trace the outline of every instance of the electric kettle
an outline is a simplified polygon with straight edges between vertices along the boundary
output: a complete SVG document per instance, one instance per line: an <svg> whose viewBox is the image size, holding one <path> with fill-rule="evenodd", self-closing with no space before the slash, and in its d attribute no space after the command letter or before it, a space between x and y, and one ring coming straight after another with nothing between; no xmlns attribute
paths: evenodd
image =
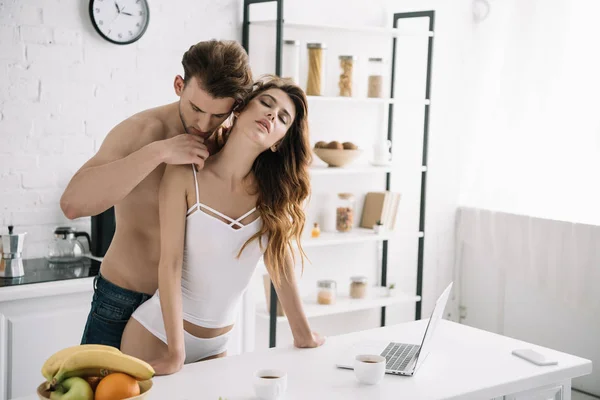
<svg viewBox="0 0 600 400"><path fill-rule="evenodd" d="M90 247L91 245L90 236L85 232L78 232L70 227L57 227L54 232L54 240L49 244L47 258L51 263L68 263L76 261L82 258L85 252L84 248L77 238L82 236L86 238Z"/></svg>

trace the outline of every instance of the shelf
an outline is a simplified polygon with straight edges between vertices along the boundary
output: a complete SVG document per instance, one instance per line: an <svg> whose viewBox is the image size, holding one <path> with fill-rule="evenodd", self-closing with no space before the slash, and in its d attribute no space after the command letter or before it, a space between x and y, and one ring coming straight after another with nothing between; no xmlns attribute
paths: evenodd
<svg viewBox="0 0 600 400"><path fill-rule="evenodd" d="M376 234L372 229L360 228L355 228L351 231L342 233L338 232L322 232L318 238L304 237L302 239L302 244L303 248L326 246L359 242L363 243L373 241L373 242L387 240L392 236L393 232L387 232Z"/></svg>
<svg viewBox="0 0 600 400"><path fill-rule="evenodd" d="M331 175L344 175L357 174L380 173L387 173L392 171L392 166L382 166L364 165L360 165L344 167L332 167L324 166L318 165L320 166L311 166L309 169L310 174L314 176Z"/></svg>
<svg viewBox="0 0 600 400"><path fill-rule="evenodd" d="M332 96L307 96L308 102L329 102L352 103L362 103L383 104L387 104L410 103L421 102L426 105L430 104L430 100L414 97L383 98L352 97Z"/></svg>
<svg viewBox="0 0 600 400"><path fill-rule="evenodd" d="M303 307L307 317L316 317L339 314L356 311L364 310L397 304L402 304L415 303L420 300L420 296L397 293L393 296L387 296L387 289L382 287L369 287L367 296L362 299L351 299L348 294L338 294L336 303L332 305L321 305L316 303L316 293L310 297L303 298ZM258 317L268 320L270 317L264 301L257 304L256 311ZM278 316L277 321L284 321L288 319L284 316Z"/></svg>
<svg viewBox="0 0 600 400"><path fill-rule="evenodd" d="M301 29L320 29L330 31L342 31L366 34L381 35L392 37L431 37L435 35L432 31L418 30L410 30L394 28L371 27L367 26L357 27L326 25L291 22L284 22L283 25L285 27ZM273 20L265 20L263 21L254 21L250 22L251 25L266 26L270 26L275 27L277 21Z"/></svg>

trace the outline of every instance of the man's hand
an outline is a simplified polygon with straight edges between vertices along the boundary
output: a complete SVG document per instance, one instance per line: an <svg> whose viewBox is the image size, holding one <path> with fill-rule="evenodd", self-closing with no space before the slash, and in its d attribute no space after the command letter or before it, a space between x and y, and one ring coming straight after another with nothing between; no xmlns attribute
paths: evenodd
<svg viewBox="0 0 600 400"><path fill-rule="evenodd" d="M203 169L204 163L209 154L203 138L190 134L181 134L172 138L164 140L160 142L163 162L167 164L194 164L198 166L198 169Z"/></svg>

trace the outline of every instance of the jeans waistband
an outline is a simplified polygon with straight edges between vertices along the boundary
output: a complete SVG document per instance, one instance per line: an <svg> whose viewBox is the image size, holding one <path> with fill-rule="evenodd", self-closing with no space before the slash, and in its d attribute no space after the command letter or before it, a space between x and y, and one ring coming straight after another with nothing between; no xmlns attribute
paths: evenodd
<svg viewBox="0 0 600 400"><path fill-rule="evenodd" d="M121 287L107 280L99 272L94 281L94 289L116 301L118 301L127 305L135 305L145 301L152 296L145 293L138 292Z"/></svg>

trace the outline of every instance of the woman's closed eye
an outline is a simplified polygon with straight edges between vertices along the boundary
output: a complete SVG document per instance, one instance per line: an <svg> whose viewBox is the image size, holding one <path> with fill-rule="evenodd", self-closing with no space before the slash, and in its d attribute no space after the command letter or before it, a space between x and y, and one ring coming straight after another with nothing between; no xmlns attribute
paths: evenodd
<svg viewBox="0 0 600 400"><path fill-rule="evenodd" d="M272 106L265 101L261 99L260 102L265 106L269 108L272 108ZM282 123L287 124L287 120L281 115L279 115L279 118Z"/></svg>

